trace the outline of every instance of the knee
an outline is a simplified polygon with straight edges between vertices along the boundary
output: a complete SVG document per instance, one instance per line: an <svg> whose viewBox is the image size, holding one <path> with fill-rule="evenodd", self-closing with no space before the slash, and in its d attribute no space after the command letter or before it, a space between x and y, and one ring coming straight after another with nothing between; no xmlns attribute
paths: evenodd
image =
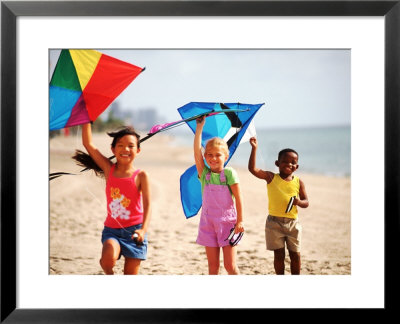
<svg viewBox="0 0 400 324"><path fill-rule="evenodd" d="M103 269L106 273L112 272L112 270L114 267L116 263L116 261L114 258L107 256L102 256L100 260L100 264Z"/></svg>
<svg viewBox="0 0 400 324"><path fill-rule="evenodd" d="M239 272L239 271L235 263L224 263L224 267L228 273L229 274L238 274Z"/></svg>
<svg viewBox="0 0 400 324"><path fill-rule="evenodd" d="M114 241L111 238L103 243L102 256L101 254L100 264L103 269L106 273L107 274L112 274L113 272L112 270L116 263L119 256L120 250L119 244Z"/></svg>

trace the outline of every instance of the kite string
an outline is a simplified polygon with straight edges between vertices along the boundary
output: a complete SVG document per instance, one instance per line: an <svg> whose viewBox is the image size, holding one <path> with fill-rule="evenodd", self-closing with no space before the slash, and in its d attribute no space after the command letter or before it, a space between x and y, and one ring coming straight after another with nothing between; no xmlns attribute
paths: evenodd
<svg viewBox="0 0 400 324"><path fill-rule="evenodd" d="M105 207L103 202L100 201L96 195L92 192L91 191L86 185L85 189L99 205L100 206L103 208ZM125 232L129 233L131 232L127 231L125 227L118 221L117 216L115 219L113 216L113 218L121 227ZM111 216L112 217L107 207L107 214Z"/></svg>
<svg viewBox="0 0 400 324"><path fill-rule="evenodd" d="M260 146L259 144L258 147L258 152L261 154L258 154L258 157L260 157L261 163L261 167L265 170L267 170L268 169L266 159L264 158L264 154L263 150ZM257 160L257 155L256 158Z"/></svg>

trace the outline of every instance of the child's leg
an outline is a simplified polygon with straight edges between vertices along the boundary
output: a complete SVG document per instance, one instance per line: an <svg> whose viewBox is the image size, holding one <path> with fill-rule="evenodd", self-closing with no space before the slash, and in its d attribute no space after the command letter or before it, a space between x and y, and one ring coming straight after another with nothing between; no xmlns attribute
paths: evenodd
<svg viewBox="0 0 400 324"><path fill-rule="evenodd" d="M141 260L140 259L125 257L124 274L127 275L138 275L141 262Z"/></svg>
<svg viewBox="0 0 400 324"><path fill-rule="evenodd" d="M290 269L291 267L291 273L292 275L296 275L300 274L301 264L300 252L294 252L289 250L289 254L291 262Z"/></svg>
<svg viewBox="0 0 400 324"><path fill-rule="evenodd" d="M274 263L275 273L278 275L282 275L284 274L285 264L284 265L285 259L285 248L280 248L282 249L278 249L274 250Z"/></svg>
<svg viewBox="0 0 400 324"><path fill-rule="evenodd" d="M205 246L208 263L209 273L211 275L218 275L219 271L220 263L220 248L218 247L209 247Z"/></svg>
<svg viewBox="0 0 400 324"><path fill-rule="evenodd" d="M100 264L105 273L110 275L114 274L113 267L114 267L116 262L119 257L120 251L120 246L119 244L116 240L112 239L108 239L103 243L102 254L100 262Z"/></svg>
<svg viewBox="0 0 400 324"><path fill-rule="evenodd" d="M229 245L223 247L224 265L225 268L229 275L237 275L239 274L239 270L236 264L236 246L233 247Z"/></svg>

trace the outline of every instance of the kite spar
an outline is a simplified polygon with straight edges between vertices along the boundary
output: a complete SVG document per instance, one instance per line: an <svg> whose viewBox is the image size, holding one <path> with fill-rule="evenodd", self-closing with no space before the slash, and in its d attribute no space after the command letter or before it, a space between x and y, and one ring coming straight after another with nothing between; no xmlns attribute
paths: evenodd
<svg viewBox="0 0 400 324"><path fill-rule="evenodd" d="M234 115L236 113L248 111L248 109L231 109L227 107L222 103L218 105L220 105L222 109L215 110L203 112L193 116L187 117L183 119L176 121L168 123L158 125L154 125L150 130L146 137L143 138L139 141L142 142L155 135L159 133L176 127L195 120L203 116L207 117L223 113L230 118L235 118Z"/></svg>

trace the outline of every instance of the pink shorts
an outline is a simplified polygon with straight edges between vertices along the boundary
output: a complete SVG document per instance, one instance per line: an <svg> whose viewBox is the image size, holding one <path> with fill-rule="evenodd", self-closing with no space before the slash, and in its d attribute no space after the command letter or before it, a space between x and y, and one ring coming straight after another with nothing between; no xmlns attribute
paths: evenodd
<svg viewBox="0 0 400 324"><path fill-rule="evenodd" d="M223 247L229 245L229 240L227 239L230 233L231 229L235 227L236 221L236 215L230 215L226 217L221 217L215 218L202 214L200 221L198 235L196 242L200 245L210 247Z"/></svg>

